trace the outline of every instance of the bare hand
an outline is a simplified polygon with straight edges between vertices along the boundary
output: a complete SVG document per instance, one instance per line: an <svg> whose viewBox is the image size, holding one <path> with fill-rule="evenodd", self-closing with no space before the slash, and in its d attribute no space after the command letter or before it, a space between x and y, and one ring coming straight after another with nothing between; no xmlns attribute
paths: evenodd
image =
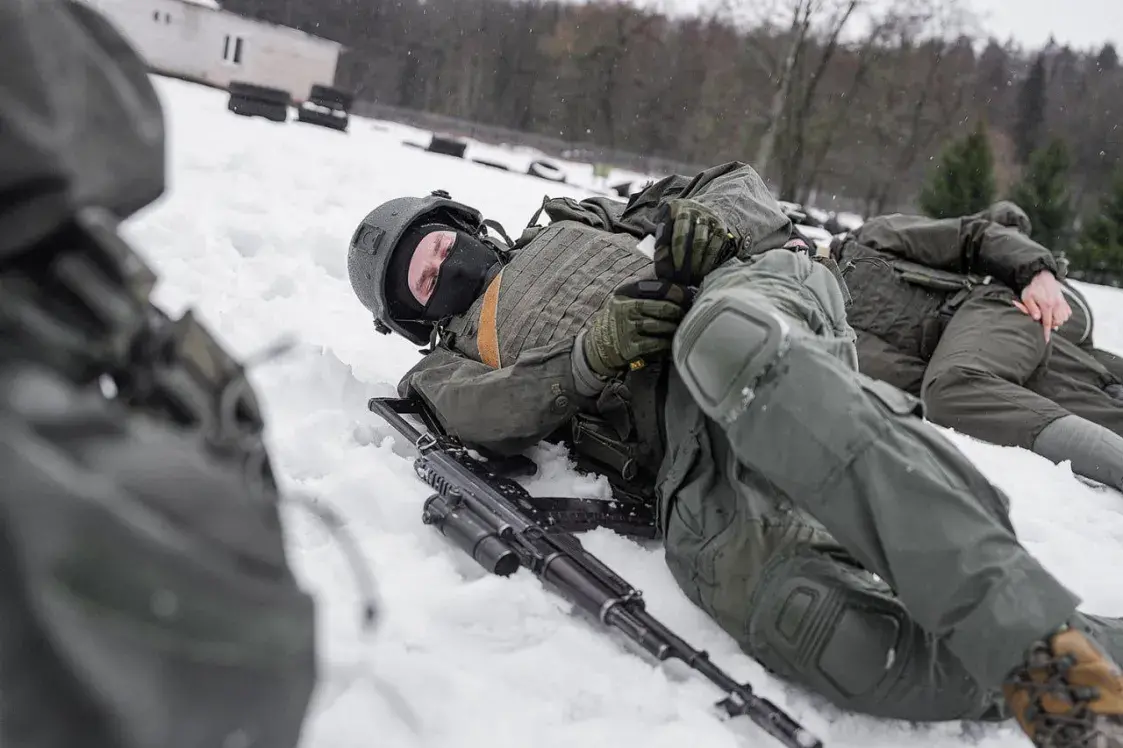
<svg viewBox="0 0 1123 748"><path fill-rule="evenodd" d="M1043 324L1045 341L1048 341L1052 332L1057 329L1070 318L1072 310L1064 296L1061 285L1051 271L1043 270L1034 277L1029 285L1022 290L1021 301L1012 302L1017 308Z"/></svg>

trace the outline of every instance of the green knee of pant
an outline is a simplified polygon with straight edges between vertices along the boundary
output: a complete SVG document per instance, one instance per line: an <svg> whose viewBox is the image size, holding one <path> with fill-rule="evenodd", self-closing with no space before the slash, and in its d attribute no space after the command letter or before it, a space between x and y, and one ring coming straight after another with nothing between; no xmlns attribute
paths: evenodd
<svg viewBox="0 0 1123 748"><path fill-rule="evenodd" d="M774 558L765 568L750 603L746 650L773 673L823 696L841 708L880 717L917 721L941 721L957 719L999 720L1006 717L1001 696L981 688L941 641L935 640L916 625L884 582L843 560L836 559L808 546Z"/></svg>

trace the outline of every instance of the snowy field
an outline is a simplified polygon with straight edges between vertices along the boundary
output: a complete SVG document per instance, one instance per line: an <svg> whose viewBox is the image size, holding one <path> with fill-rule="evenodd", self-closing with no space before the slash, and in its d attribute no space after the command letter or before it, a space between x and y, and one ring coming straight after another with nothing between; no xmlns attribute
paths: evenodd
<svg viewBox="0 0 1123 748"><path fill-rule="evenodd" d="M348 286L346 267L347 240L363 215L382 200L444 188L517 234L545 195L583 197L588 192L405 147L397 126L356 120L349 135L292 122L282 125L228 114L223 93L176 81L156 79L169 119L169 193L126 225L126 231L163 277L156 299L172 313L192 305L238 356L250 356L286 333L300 341L293 354L252 372L266 407L271 447L284 485L328 503L345 516L377 578L381 617L374 633L359 629L359 594L341 553L326 533L299 511L287 512L294 565L319 601L324 677L304 739L311 748L619 748L723 748L777 745L746 720L720 721L710 709L717 693L705 681L655 669L579 619L526 573L507 579L489 576L420 521L421 504L430 493L412 474L409 452L365 406L368 397L387 395L419 354L405 341L378 335ZM1055 465L1024 451L994 447L952 435L965 452L1013 498L1014 520L1027 546L1083 598L1086 611L1123 617L1123 495L1092 490L1074 479L1067 465ZM656 548L643 548L602 530L585 537L588 546L644 592L653 613L739 679L747 679L821 737L829 748L896 748L974 745L989 748L1029 744L1011 725L980 727L949 723L917 727L840 713L769 677L679 593ZM604 484L572 474L563 454L542 448L535 493L603 496ZM1123 293L1089 286L1088 295L1098 315L1097 334L1105 345L1123 353Z"/></svg>

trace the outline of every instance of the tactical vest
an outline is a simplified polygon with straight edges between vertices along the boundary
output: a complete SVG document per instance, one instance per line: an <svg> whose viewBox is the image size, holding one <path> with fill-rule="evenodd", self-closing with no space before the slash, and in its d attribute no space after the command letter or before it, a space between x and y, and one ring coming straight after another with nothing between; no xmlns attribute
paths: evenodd
<svg viewBox="0 0 1123 748"><path fill-rule="evenodd" d="M549 225L529 244L515 252L498 277L498 302L495 313L495 330L498 344L499 366L515 361L524 350L544 346L577 336L619 284L638 279L654 277L652 262L635 248L636 240L628 235L612 234L569 221ZM454 334L453 345L463 354L475 360L495 365L480 354L478 337L486 293L463 315L453 320L446 328Z"/></svg>
<svg viewBox="0 0 1123 748"><path fill-rule="evenodd" d="M652 261L636 249L637 240L630 235L610 233L575 221L557 221L542 229L528 244L513 252L510 260L468 312L452 319L446 327L448 345L471 359L499 367L515 362L523 351L575 338L621 283L654 277ZM610 382L597 400L597 413L576 416L566 440L577 455L589 458L611 478L623 479L627 490L641 493L651 488L662 457L661 408L662 366L654 364ZM493 314L487 325L481 342L481 317ZM491 344L487 342L489 328L495 332Z"/></svg>
<svg viewBox="0 0 1123 748"><path fill-rule="evenodd" d="M850 236L835 243L832 249L853 296L853 302L847 313L849 322L855 329L872 333L902 352L926 360L930 358L948 321L974 288L992 283L991 277L944 271L906 260L862 244Z"/></svg>

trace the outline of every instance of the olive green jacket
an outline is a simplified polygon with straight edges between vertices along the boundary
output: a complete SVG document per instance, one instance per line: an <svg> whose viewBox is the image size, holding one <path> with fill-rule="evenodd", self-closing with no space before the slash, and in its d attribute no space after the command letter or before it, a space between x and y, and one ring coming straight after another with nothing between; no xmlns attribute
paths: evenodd
<svg viewBox="0 0 1123 748"><path fill-rule="evenodd" d="M659 366L622 376L610 382L590 381L574 364L573 352L586 321L611 296L612 286L593 281L603 274L618 280L652 274L651 261L634 249L639 239L653 231L655 211L661 202L675 197L690 197L715 210L742 239L740 254L751 254L782 246L791 236L791 223L753 168L734 162L709 169L691 179L677 175L658 181L625 203L598 197L578 202L568 199L549 201L543 207L554 223L544 228L527 230L528 243L513 252L505 269L499 297L499 340L504 353L501 368L494 369L481 361L473 335L478 328L480 303L448 326L458 332L443 337L440 344L407 373L398 385L401 395L416 394L430 405L445 428L467 443L503 454L518 452L539 441L569 432L575 415L582 413L608 419L622 436L645 443L650 453L661 442ZM575 281L581 262L566 261L569 250L581 252L601 270ZM541 329L544 316L533 311L549 307L562 329ZM506 343L517 334L524 344L512 352ZM507 272L521 279L516 290L508 287ZM505 319L514 322L505 330L504 305L512 310ZM647 454L651 462L658 462L660 456Z"/></svg>
<svg viewBox="0 0 1123 748"><path fill-rule="evenodd" d="M1043 269L1058 275L1058 265L1050 251L1016 230L978 216L944 219L895 214L873 218L835 243L832 252L842 268L853 302L847 313L850 324L857 330L872 333L902 354L927 360L939 339L941 313L950 313L962 290L982 283L999 284L1018 294Z"/></svg>

